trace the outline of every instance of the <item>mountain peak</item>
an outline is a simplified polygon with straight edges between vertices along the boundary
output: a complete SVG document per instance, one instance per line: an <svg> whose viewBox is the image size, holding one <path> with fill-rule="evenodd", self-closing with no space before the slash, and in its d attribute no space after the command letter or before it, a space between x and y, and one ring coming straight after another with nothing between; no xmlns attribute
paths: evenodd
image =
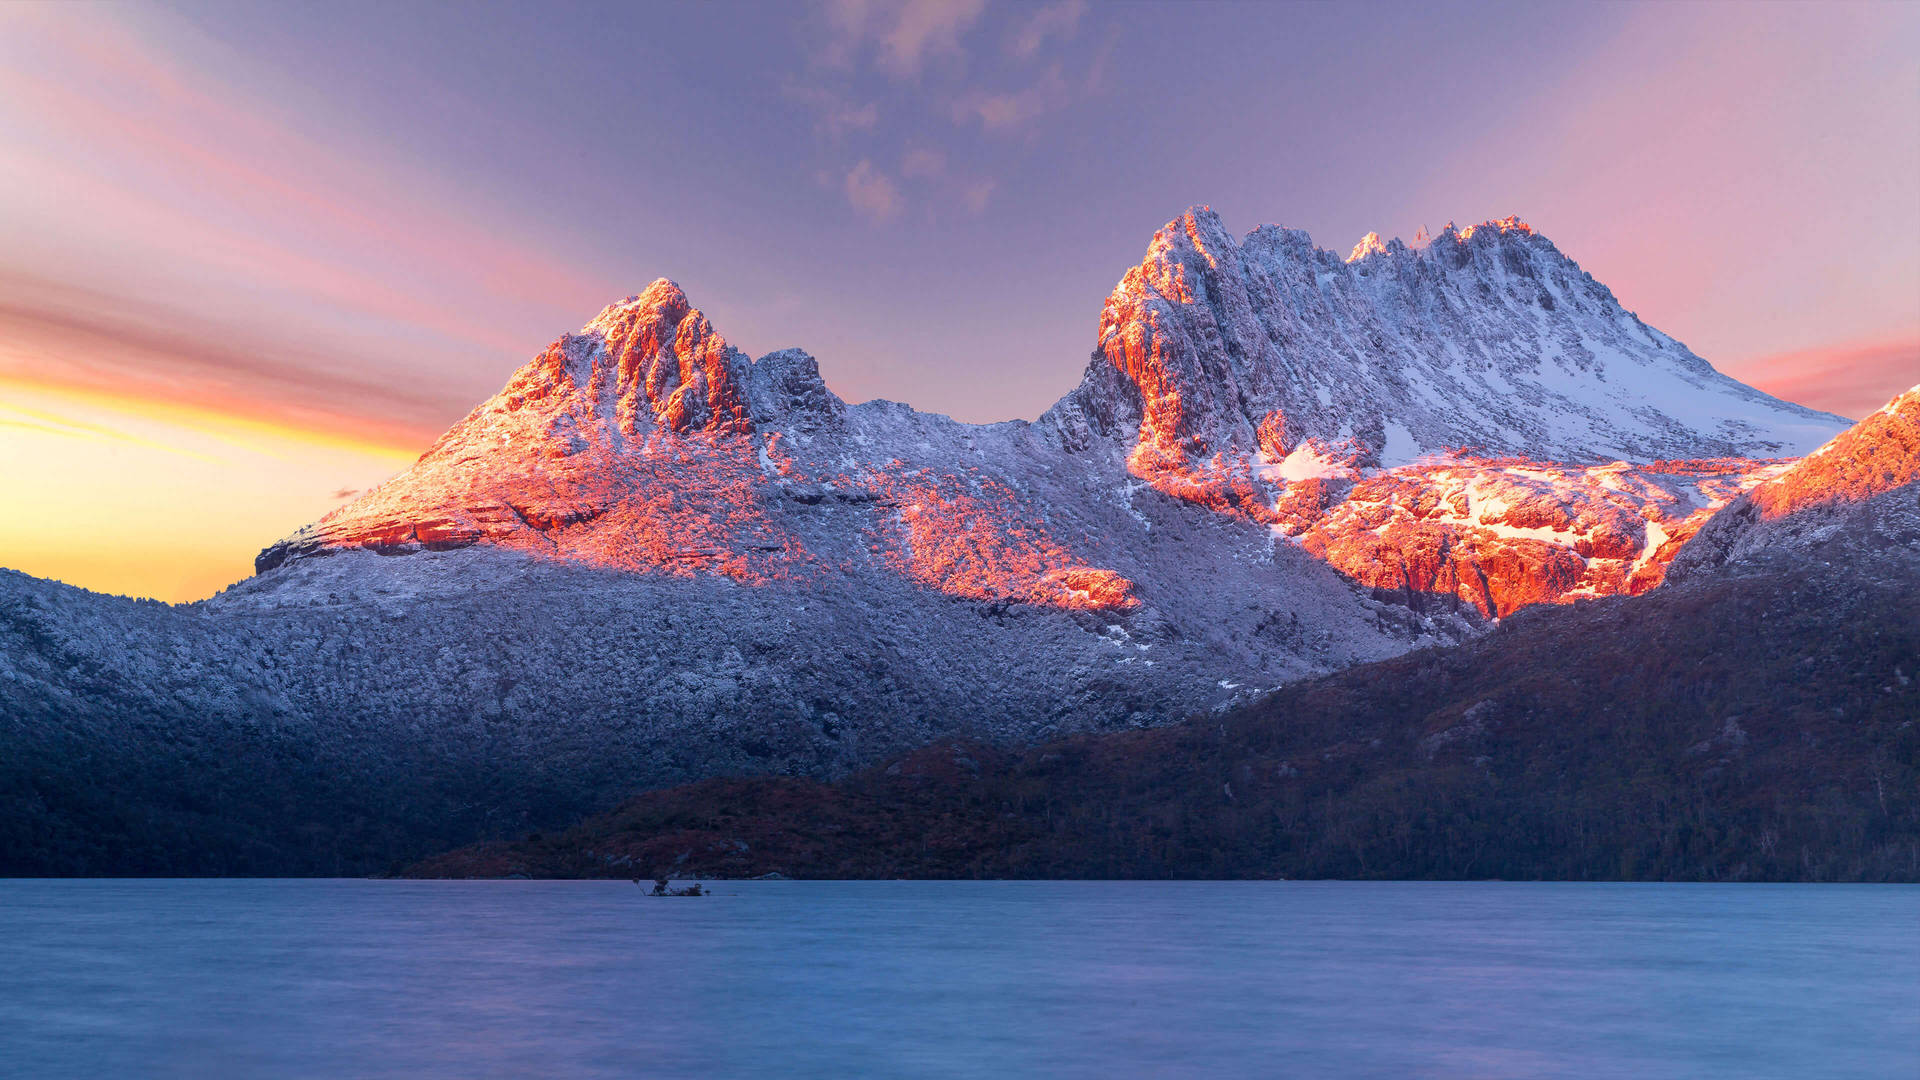
<svg viewBox="0 0 1920 1080"><path fill-rule="evenodd" d="M1349 263L1357 262L1371 255L1389 253L1391 249L1389 245L1383 242L1377 232L1369 231L1354 247L1345 261Z"/></svg>
<svg viewBox="0 0 1920 1080"><path fill-rule="evenodd" d="M1129 269L1102 309L1096 356L1085 381L1055 417L1131 442L1130 458L1141 475L1181 474L1227 461L1250 473L1260 453L1282 458L1305 440L1357 450L1362 466L1405 464L1437 452L1466 447L1580 463L1805 453L1844 426L1843 420L1776 399L1721 375L1677 341L1640 323L1612 294L1516 215L1461 229L1451 223L1423 249L1368 234L1346 259L1318 247L1304 231L1262 225L1237 242L1210 208L1195 205L1156 232L1141 263Z"/></svg>
<svg viewBox="0 0 1920 1080"><path fill-rule="evenodd" d="M1458 229L1451 221L1439 237L1465 246L1479 236L1482 244L1499 239L1532 237L1540 234L1515 214L1504 218L1491 219L1480 224ZM1354 264L1374 255L1406 254L1416 255L1429 248L1434 240L1422 225L1411 246L1397 238L1384 242L1378 233L1370 231L1353 247L1344 262Z"/></svg>
<svg viewBox="0 0 1920 1080"><path fill-rule="evenodd" d="M752 425L745 390L748 359L728 344L673 280L659 277L643 291L606 306L577 333L566 335L513 377L504 393L516 408L529 401L561 396L587 411L611 417L623 435L634 437L653 424L680 433L704 430L722 433L751 431Z"/></svg>
<svg viewBox="0 0 1920 1080"><path fill-rule="evenodd" d="M683 289L670 278L660 277L651 282L643 291L607 305L581 328L581 333L608 333L655 313L675 323L692 308Z"/></svg>
<svg viewBox="0 0 1920 1080"><path fill-rule="evenodd" d="M1882 407L1810 454L1769 483L1753 489L1750 501L1758 508L1762 520L1775 520L1812 509L1843 504L1861 503L1920 481L1920 385L1895 396Z"/></svg>
<svg viewBox="0 0 1920 1080"><path fill-rule="evenodd" d="M1486 235L1491 237L1522 236L1531 236L1536 235L1534 228L1514 215L1510 215L1504 218L1486 221L1478 225L1469 226L1457 232L1457 239L1463 242L1471 241L1476 235ZM1453 227L1450 221L1449 230Z"/></svg>

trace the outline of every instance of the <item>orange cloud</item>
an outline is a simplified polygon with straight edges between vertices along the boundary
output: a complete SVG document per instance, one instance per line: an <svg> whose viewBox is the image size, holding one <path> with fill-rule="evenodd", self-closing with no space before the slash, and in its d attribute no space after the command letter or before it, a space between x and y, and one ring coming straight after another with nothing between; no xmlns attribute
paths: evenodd
<svg viewBox="0 0 1920 1080"><path fill-rule="evenodd" d="M1726 366L1727 373L1776 396L1854 419L1865 417L1920 380L1920 335L1887 341L1841 344L1788 352Z"/></svg>
<svg viewBox="0 0 1920 1080"><path fill-rule="evenodd" d="M26 382L19 382L0 377L0 386L8 390L7 400L0 401L0 425L32 432L77 438L112 439L149 449L201 458L205 455L152 439L106 424L88 420L70 413L26 406L15 400L37 390L41 396L59 396L64 389L45 387Z"/></svg>
<svg viewBox="0 0 1920 1080"><path fill-rule="evenodd" d="M199 318L187 313L44 282L29 290L0 273L0 286L7 286L0 302L0 383L131 402L143 409L179 408L347 440L363 446L423 448L472 405L471 394L452 385L435 394L409 382L358 374L338 357Z"/></svg>
<svg viewBox="0 0 1920 1080"><path fill-rule="evenodd" d="M83 383L0 373L0 393L12 396L29 394L66 402L89 414L104 409L254 447L281 440L335 449L406 465L419 455L436 436L389 428L362 418L237 399L190 400L124 389L108 389ZM206 456L73 414L29 409L8 403L0 408L28 418L15 425L36 427L46 432L118 439L152 449Z"/></svg>

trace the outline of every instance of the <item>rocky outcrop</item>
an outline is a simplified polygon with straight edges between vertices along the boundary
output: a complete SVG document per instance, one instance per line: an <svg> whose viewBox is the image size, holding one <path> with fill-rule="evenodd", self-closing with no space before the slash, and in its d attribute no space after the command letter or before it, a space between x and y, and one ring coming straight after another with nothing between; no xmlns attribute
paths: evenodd
<svg viewBox="0 0 1920 1080"><path fill-rule="evenodd" d="M1709 520L1677 555L1670 572L1676 580L1759 557L1797 554L1804 557L1834 547L1920 550L1920 445L1920 386L1915 386L1812 453L1758 484Z"/></svg>
<svg viewBox="0 0 1920 1080"><path fill-rule="evenodd" d="M1505 616L1527 605L1611 595L1638 595L1660 584L1672 559L1713 513L1741 492L1786 469L1788 463L1732 459L1654 462L1637 466L1619 462L1585 468L1518 458L1492 459L1450 455L1429 463L1380 471L1357 481L1319 513L1281 525L1304 547L1353 580L1417 609L1463 602L1484 616Z"/></svg>

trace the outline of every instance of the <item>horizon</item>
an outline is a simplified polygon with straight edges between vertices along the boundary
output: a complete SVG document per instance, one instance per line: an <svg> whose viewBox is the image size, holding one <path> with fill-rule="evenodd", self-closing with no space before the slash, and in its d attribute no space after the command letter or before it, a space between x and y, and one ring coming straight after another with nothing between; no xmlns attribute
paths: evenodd
<svg viewBox="0 0 1920 1080"><path fill-rule="evenodd" d="M396 472L550 341L657 276L678 281L731 345L754 357L795 345L818 357L826 384L847 401L886 399L974 423L1033 418L1081 380L1101 303L1159 226L1191 204L1215 207L1236 237L1267 221L1305 229L1325 250L1518 213L1620 298L1621 304L1733 377L1798 403L1857 419L1914 382L1920 367L1920 252L1871 240L1911 221L1920 142L1909 113L1920 92L1920 13L1897 5L1564 9L1489 4L1395 10L1396 20L1336 9L1097 8L1072 0L1033 6L967 2L678 7L648 12L495 6L486 20L423 9L13 6L0 13L0 145L8 149L0 218L11 252L0 258L0 439L14 511L0 530L0 565L100 591L184 601L245 578L253 553ZM1229 125L1192 123L1227 100L1253 103ZM720 43L744 63L719 65L687 41ZM1501 62L1433 68L1426 61L1469 54Z"/></svg>

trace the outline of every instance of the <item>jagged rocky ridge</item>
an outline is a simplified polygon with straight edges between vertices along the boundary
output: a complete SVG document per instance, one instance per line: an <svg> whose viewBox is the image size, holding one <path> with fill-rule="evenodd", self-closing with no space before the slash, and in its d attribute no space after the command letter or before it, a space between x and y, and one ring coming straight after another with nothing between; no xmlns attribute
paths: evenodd
<svg viewBox="0 0 1920 1080"><path fill-rule="evenodd" d="M971 426L888 402L841 403L798 349L748 361L664 279L555 342L396 479L261 554L258 576L196 606L136 604L11 575L0 577L0 671L21 820L72 824L74 787L46 779L90 768L162 798L230 808L270 784L292 803L356 808L306 840L230 835L197 870L260 866L248 852L302 849L309 868L350 869L374 853L570 817L640 787L722 772L836 773L946 734L1017 743L1068 731L1159 724L1312 675L1477 633L1483 620L1538 601L1650 589L1683 539L1717 507L1780 469L1844 422L1742 388L1629 315L1545 241L1513 222L1447 233L1419 252L1393 245L1349 262L1267 229L1234 246L1209 211L1172 222L1113 294L1084 384L1038 421ZM305 820L292 808L243 830Z"/></svg>
<svg viewBox="0 0 1920 1080"><path fill-rule="evenodd" d="M1845 421L1779 401L1721 375L1678 343L1641 323L1545 239L1514 219L1443 234L1421 250L1369 238L1344 262L1294 230L1261 228L1236 245L1212 212L1194 209L1162 229L1104 306L1097 348L1081 386L1034 424L965 425L882 401L847 407L824 384L811 356L789 349L752 362L725 342L676 285L663 279L554 343L395 480L261 554L263 573L290 559L351 548L397 553L485 543L591 565L764 584L894 574L953 597L1118 611L1139 605L1142 574L1157 590L1220 552L1181 553L1176 565L1141 565L1155 512L1137 507L1142 486L1234 521L1270 527L1354 580L1421 611L1432 594L1494 616L1540 600L1645 591L1708 513L1779 467L1834 434Z"/></svg>
<svg viewBox="0 0 1920 1080"><path fill-rule="evenodd" d="M1429 453L1459 450L1581 464L1697 457L1798 457L1846 426L1839 418L1780 401L1718 373L1684 346L1625 311L1610 291L1516 217L1443 233L1419 249L1369 236L1345 259L1313 246L1305 232L1265 225L1236 243L1213 212L1195 208L1157 232L1141 265L1129 271L1103 308L1096 356L1085 383L1048 415L1062 429L1138 436L1132 453L1139 472L1232 470L1246 458L1278 466L1303 445L1353 452L1364 465L1404 466Z"/></svg>

